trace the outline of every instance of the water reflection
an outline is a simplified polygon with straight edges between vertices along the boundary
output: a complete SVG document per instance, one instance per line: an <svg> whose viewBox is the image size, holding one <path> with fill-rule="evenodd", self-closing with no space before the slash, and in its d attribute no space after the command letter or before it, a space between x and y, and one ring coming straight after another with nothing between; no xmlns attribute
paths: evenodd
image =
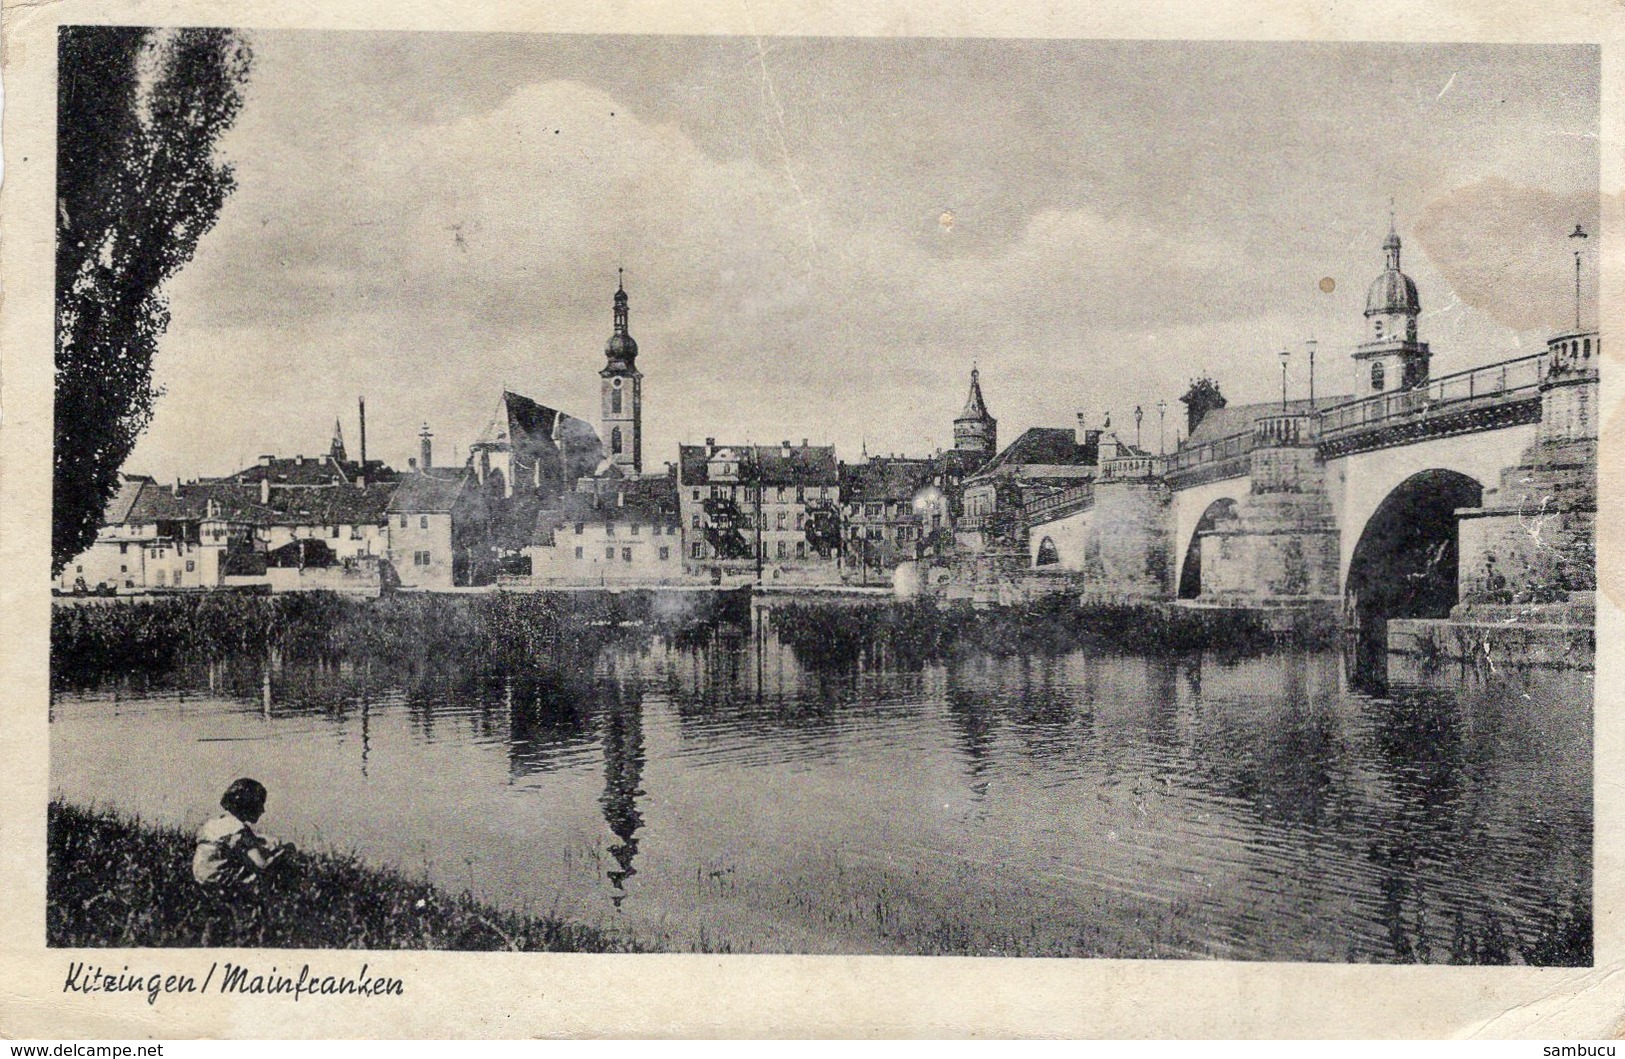
<svg viewBox="0 0 1625 1059"><path fill-rule="evenodd" d="M921 952L1495 963L1590 962L1591 690L1585 675L1562 672L1417 674L1396 670L1384 694L1372 695L1338 651L1148 656L1107 652L923 654L882 640L854 650L780 634L759 620L618 639L591 655L499 671L392 674L370 668L245 658L56 697L52 704L53 785L66 795L188 825L233 774L267 775L280 830L306 841L327 839L522 908L542 904L586 920L606 912L655 947L772 951ZM177 775L176 752L196 765Z"/></svg>

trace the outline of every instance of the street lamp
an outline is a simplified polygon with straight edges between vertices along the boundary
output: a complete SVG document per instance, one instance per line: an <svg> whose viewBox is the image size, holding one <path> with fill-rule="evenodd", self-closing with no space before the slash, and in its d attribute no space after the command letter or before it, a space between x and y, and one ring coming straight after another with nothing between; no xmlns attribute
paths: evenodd
<svg viewBox="0 0 1625 1059"><path fill-rule="evenodd" d="M1136 405L1133 413L1136 426L1136 449L1141 448L1141 422L1143 418L1143 412L1141 406Z"/></svg>
<svg viewBox="0 0 1625 1059"><path fill-rule="evenodd" d="M1315 392L1314 388L1315 374L1315 359L1317 348L1317 341L1313 338L1306 340L1309 368L1309 400L1312 412L1315 407Z"/></svg>
<svg viewBox="0 0 1625 1059"><path fill-rule="evenodd" d="M1165 400L1159 399L1156 407L1159 413L1159 455L1165 454L1165 440L1164 427L1165 415L1167 404Z"/></svg>
<svg viewBox="0 0 1625 1059"><path fill-rule="evenodd" d="M1282 408L1283 414L1287 409L1287 368L1290 356L1290 351L1284 348L1279 354L1282 373Z"/></svg>

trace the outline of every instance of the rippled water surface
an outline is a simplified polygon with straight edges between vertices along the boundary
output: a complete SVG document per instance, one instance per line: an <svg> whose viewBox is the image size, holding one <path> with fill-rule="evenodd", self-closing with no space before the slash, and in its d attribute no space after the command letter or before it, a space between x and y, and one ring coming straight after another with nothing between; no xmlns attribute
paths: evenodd
<svg viewBox="0 0 1625 1059"><path fill-rule="evenodd" d="M503 674L399 681L377 671L247 663L179 674L157 687L57 694L52 714L52 787L67 798L192 828L236 775L256 775L272 790L263 828L306 845L351 850L507 905L620 928L655 948L745 951L1198 957L1292 960L1570 962L1589 946L1591 857L1591 679L1581 672L1457 673L1371 695L1353 691L1339 653L1288 651L1237 660L1205 655L1158 657L1080 651L1052 656L967 656L940 663L805 660L767 630L723 626L675 644L654 636L619 642L561 676Z"/></svg>

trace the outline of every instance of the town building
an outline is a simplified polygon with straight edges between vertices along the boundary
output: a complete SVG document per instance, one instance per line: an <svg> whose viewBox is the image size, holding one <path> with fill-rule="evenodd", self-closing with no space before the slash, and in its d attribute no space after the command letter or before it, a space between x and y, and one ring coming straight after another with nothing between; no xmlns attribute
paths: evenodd
<svg viewBox="0 0 1625 1059"><path fill-rule="evenodd" d="M948 504L942 486L944 459L883 456L840 466L843 563L849 579L867 580L871 575L889 572L903 562L917 560L940 538L931 536L949 526Z"/></svg>
<svg viewBox="0 0 1625 1059"><path fill-rule="evenodd" d="M402 588L440 589L485 583L495 576L494 558L489 539L489 507L485 490L470 468L427 468L402 476L387 506L387 557Z"/></svg>
<svg viewBox="0 0 1625 1059"><path fill-rule="evenodd" d="M840 542L840 475L834 447L784 442L777 446L719 445L710 437L703 445L679 445L677 486L687 570L693 575L721 579L761 578L766 581L803 582L833 582L839 580Z"/></svg>
<svg viewBox="0 0 1625 1059"><path fill-rule="evenodd" d="M539 584L603 585L608 584L661 584L681 581L684 576L683 541L675 475L626 479L614 474L583 480L576 490L564 495L556 505L540 512L530 544L523 550L529 561L529 582Z"/></svg>

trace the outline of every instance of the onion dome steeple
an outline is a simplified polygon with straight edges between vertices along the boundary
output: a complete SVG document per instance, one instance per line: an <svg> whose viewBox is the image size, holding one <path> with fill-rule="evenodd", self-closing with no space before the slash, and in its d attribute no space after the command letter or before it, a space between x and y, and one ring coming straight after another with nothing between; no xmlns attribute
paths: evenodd
<svg viewBox="0 0 1625 1059"><path fill-rule="evenodd" d="M1386 266L1368 289L1365 311L1366 329L1364 340L1355 350L1356 372L1356 393L1378 393L1412 388L1426 382L1429 374L1429 352L1427 344L1419 341L1418 320L1421 310L1416 283L1401 270L1401 242L1391 212L1389 232L1382 245Z"/></svg>
<svg viewBox="0 0 1625 1059"><path fill-rule="evenodd" d="M628 298L624 288L624 270L619 270L620 281L614 296L614 306L613 311L614 329L605 346L605 354L608 361L607 369L632 370L639 347L628 331Z"/></svg>
<svg viewBox="0 0 1625 1059"><path fill-rule="evenodd" d="M1373 282L1368 291L1365 315L1369 317L1384 313L1418 314L1421 310L1415 282L1400 269L1401 241L1391 219L1390 230L1382 245L1386 261L1386 268Z"/></svg>

